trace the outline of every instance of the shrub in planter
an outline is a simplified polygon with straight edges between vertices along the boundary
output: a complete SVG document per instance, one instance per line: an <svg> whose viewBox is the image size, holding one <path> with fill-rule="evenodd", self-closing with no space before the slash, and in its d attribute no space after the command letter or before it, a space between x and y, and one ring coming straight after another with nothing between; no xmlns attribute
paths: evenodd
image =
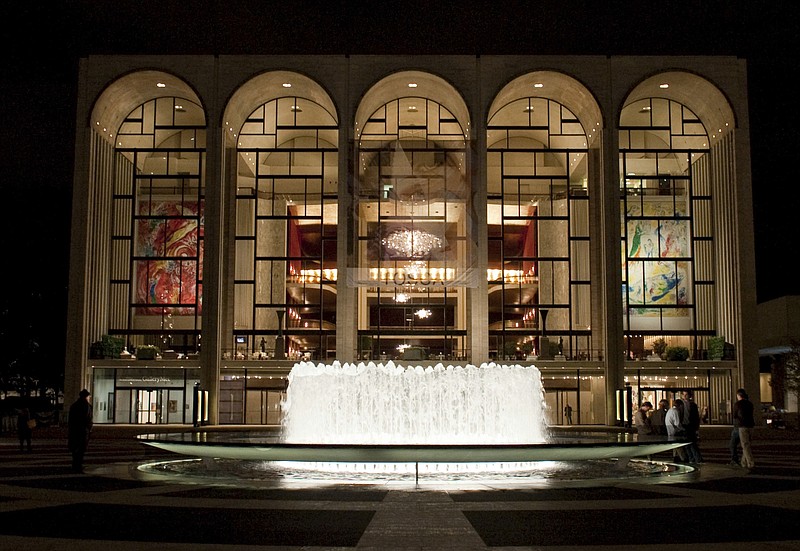
<svg viewBox="0 0 800 551"><path fill-rule="evenodd" d="M709 338L707 344L708 355L708 359L713 360L720 360L723 358L725 347L725 338L721 336L715 336Z"/></svg>
<svg viewBox="0 0 800 551"><path fill-rule="evenodd" d="M504 342L503 348L504 354L504 359L509 360L516 359L517 355L517 344L516 340L509 339Z"/></svg>
<svg viewBox="0 0 800 551"><path fill-rule="evenodd" d="M666 350L668 348L667 343L664 338L661 338L654 340L652 345L653 349L653 353L658 356L663 358Z"/></svg>
<svg viewBox="0 0 800 551"><path fill-rule="evenodd" d="M153 345L141 345L136 348L136 355L137 359L146 360L152 360L156 358L160 351L159 348Z"/></svg>
<svg viewBox="0 0 800 551"><path fill-rule="evenodd" d="M689 355L689 349L684 346L668 346L665 352L667 361L684 361L688 359Z"/></svg>
<svg viewBox="0 0 800 551"><path fill-rule="evenodd" d="M102 348L103 356L106 358L119 358L124 346L124 338L106 334L101 337L100 343Z"/></svg>

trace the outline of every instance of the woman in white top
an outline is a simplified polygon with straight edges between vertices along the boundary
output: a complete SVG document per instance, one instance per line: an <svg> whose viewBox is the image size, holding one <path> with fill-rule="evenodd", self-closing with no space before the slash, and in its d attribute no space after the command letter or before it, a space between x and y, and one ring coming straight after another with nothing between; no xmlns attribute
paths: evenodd
<svg viewBox="0 0 800 551"><path fill-rule="evenodd" d="M674 400L673 405L666 414L665 421L668 436L670 440L677 438L685 437L685 429L682 422L684 405L681 399ZM682 461L686 461L687 456L683 446L675 449L673 457Z"/></svg>
<svg viewBox="0 0 800 551"><path fill-rule="evenodd" d="M684 405L682 399L675 399L673 405L666 414L665 421L668 437L679 437L684 435L685 431L683 424L683 415Z"/></svg>

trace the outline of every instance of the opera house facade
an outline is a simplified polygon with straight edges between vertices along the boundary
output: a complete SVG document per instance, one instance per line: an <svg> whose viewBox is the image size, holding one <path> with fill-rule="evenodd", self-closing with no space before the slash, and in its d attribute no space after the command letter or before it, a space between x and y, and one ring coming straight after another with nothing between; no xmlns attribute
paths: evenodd
<svg viewBox="0 0 800 551"><path fill-rule="evenodd" d="M756 308L746 64L736 57L477 56L92 56L81 59L77 116L65 396L91 389L96 423L279 424L289 371L297 361L387 363L417 366L503 364L536 365L543 375L550 424L564 424L567 404L575 424L625 425L639 402L672 399L691 389L710 423L727 424L737 387L759 388L758 354L754 335Z"/></svg>

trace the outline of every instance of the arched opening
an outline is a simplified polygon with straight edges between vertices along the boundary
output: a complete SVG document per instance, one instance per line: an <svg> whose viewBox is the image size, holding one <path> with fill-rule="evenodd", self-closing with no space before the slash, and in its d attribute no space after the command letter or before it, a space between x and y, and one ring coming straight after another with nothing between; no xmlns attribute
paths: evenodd
<svg viewBox="0 0 800 551"><path fill-rule="evenodd" d="M451 87L427 74L405 73L387 78L368 93L361 105L374 104L376 95L388 99L370 112L359 109L357 215L358 358L387 360L466 359L469 354L467 289L471 275L469 258L470 184L467 174L466 132L463 119L463 102Z"/></svg>

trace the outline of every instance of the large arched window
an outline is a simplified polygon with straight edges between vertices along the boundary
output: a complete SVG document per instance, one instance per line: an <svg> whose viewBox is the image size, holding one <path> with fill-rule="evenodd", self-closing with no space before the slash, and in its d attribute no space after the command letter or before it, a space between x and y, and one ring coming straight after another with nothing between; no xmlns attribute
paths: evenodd
<svg viewBox="0 0 800 551"><path fill-rule="evenodd" d="M163 351L195 352L198 345L202 304L203 218L205 155L205 120L202 106L184 97L163 97L142 103L124 118L115 139L115 171L112 201L112 233L110 275L109 333L126 336L129 345L154 344Z"/></svg>
<svg viewBox="0 0 800 551"><path fill-rule="evenodd" d="M361 131L358 146L359 177L357 195L358 231L358 353L361 358L421 360L426 359L464 358L467 354L467 311L465 278L468 261L467 247L469 186L465 173L465 130L449 108L429 97L408 96L386 102L369 116Z"/></svg>
<svg viewBox="0 0 800 551"><path fill-rule="evenodd" d="M711 179L703 176L702 160L710 150L708 134L701 120L686 106L670 99L651 97L631 102L623 109L620 120L621 231L624 326L630 357L643 355L657 337L666 337L671 345L682 345L692 350L698 349L697 336L714 334L711 327L704 331L698 317L713 314L714 305L714 275L712 230Z"/></svg>
<svg viewBox="0 0 800 551"><path fill-rule="evenodd" d="M235 308L232 346L238 356L267 357L274 352L276 356L324 358L335 350L337 259L338 124L334 114L320 103L306 97L288 95L269 100L250 113L236 137L237 150L235 245Z"/></svg>
<svg viewBox="0 0 800 551"><path fill-rule="evenodd" d="M552 99L531 96L513 99L493 112L487 126L487 194L489 313L489 346L491 355L506 359L522 359L529 355L550 358L559 353L571 358L589 357L592 353L591 326L589 242L589 194L587 163L587 135L579 120L567 107Z"/></svg>

